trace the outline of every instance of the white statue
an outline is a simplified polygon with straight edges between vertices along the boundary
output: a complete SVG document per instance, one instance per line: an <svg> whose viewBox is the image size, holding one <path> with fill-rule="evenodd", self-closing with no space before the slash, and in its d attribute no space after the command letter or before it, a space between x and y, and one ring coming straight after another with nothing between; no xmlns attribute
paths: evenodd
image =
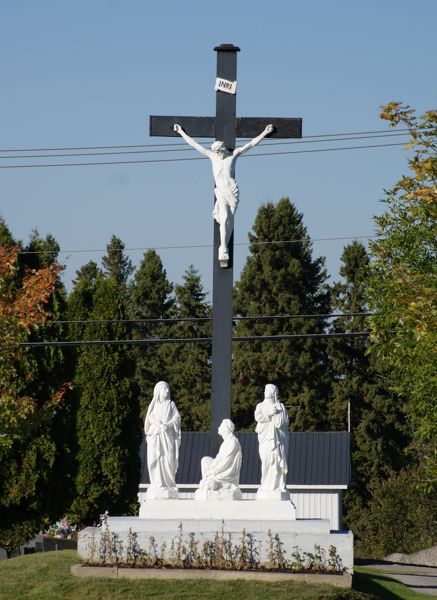
<svg viewBox="0 0 437 600"><path fill-rule="evenodd" d="M235 178L235 169L236 159L241 155L258 144L274 130L273 124L269 124L261 134L245 145L229 152L222 141L217 141L212 144L211 149L204 148L188 135L178 123L172 127L189 145L211 160L215 185L215 202L213 216L220 226L220 245L218 258L222 266L226 266L229 259L228 244L234 227L234 215L239 201L239 190Z"/></svg>
<svg viewBox="0 0 437 600"><path fill-rule="evenodd" d="M239 500L243 498L239 486L239 481L242 458L242 453L240 444L234 433L235 425L228 419L224 419L218 429L218 432L223 440L216 458L207 457L203 457L201 461L201 466L202 480L200 481L199 488L195 493L195 500Z"/></svg>
<svg viewBox="0 0 437 600"><path fill-rule="evenodd" d="M175 478L178 466L179 450L181 439L181 419L175 403L171 400L169 384L161 380L155 385L153 398L148 408L144 426L147 442L147 461L150 480L150 485L147 491L147 499L172 498L178 498L178 491L176 487Z"/></svg>
<svg viewBox="0 0 437 600"><path fill-rule="evenodd" d="M257 499L289 499L289 495L286 491L286 477L288 470L287 464L288 442L288 431L289 417L284 405L279 401L277 385L267 384L265 388L264 400L257 405L255 412L256 428L259 444L259 453L261 461L261 485L257 495Z"/></svg>

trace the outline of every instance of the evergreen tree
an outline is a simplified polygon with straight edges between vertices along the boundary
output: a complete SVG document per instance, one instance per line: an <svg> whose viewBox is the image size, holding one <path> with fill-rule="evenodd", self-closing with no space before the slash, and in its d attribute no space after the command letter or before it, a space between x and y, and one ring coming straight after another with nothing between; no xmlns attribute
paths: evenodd
<svg viewBox="0 0 437 600"><path fill-rule="evenodd" d="M52 264L57 260L60 247L58 243L52 234L47 234L44 239L41 237L37 229L33 229L30 240L27 246L24 250L23 259L27 268L40 268Z"/></svg>
<svg viewBox="0 0 437 600"><path fill-rule="evenodd" d="M138 452L141 439L141 426L139 416L138 391L135 381L135 363L130 346L107 345L83 346L78 349L75 385L78 402L77 421L78 456L78 469L76 481L76 498L72 505L72 510L78 518L89 521L96 520L99 514L107 510L112 513L125 514L132 511L138 487L140 466ZM128 300L125 279L115 267L107 276L100 272L93 263L88 263L78 274L75 288L70 297L70 314L95 322L81 325L79 332L84 340L120 340L130 338L130 327L124 322L128 316ZM124 256L119 252L119 265L126 264Z"/></svg>
<svg viewBox="0 0 437 600"><path fill-rule="evenodd" d="M17 243L12 234L5 221L3 217L0 216L0 246L9 247L15 246Z"/></svg>
<svg viewBox="0 0 437 600"><path fill-rule="evenodd" d="M72 291L68 297L67 306L67 317L69 322L68 333L68 337L70 341L77 341L83 339L87 339L89 329L89 325L83 321L88 320L94 305L94 297L96 286L98 281L103 275L97 264L93 261L90 261L79 269L73 282L74 286ZM72 354L72 359L76 364L78 355L81 349L79 345ZM77 368L74 367L74 373Z"/></svg>
<svg viewBox="0 0 437 600"><path fill-rule="evenodd" d="M331 426L335 429L346 429L348 402L351 407L351 453L353 474L352 483L345 496L345 521L350 527L354 526L371 497L373 489L394 471L398 471L406 462L405 449L408 443L404 408L390 389L390 378L382 370L375 357L369 354L369 339L365 337L331 339L333 371L333 392L329 412ZM368 309L367 299L369 270L369 257L363 245L355 241L344 248L340 270L343 281L334 285L332 291L333 309L346 313L365 313ZM337 332L364 331L368 329L368 318L362 315L338 317L333 324L333 330Z"/></svg>
<svg viewBox="0 0 437 600"><path fill-rule="evenodd" d="M90 261L76 271L76 277L73 281L74 286L80 283L91 285L95 284L97 280L98 276L101 271L95 261Z"/></svg>
<svg viewBox="0 0 437 600"><path fill-rule="evenodd" d="M154 250L148 250L144 255L141 264L136 272L130 288L130 313L132 319L166 319L170 318L174 301L172 296L173 286L168 280L160 258ZM135 352L137 367L137 379L140 391L140 399L141 413L145 416L147 406L152 397L154 385L159 381L163 379L165 370L163 354L163 347L159 345L144 345L135 347ZM137 322L134 329L134 335L137 339L164 338L170 335L171 328L167 322L146 322Z"/></svg>
<svg viewBox="0 0 437 600"><path fill-rule="evenodd" d="M348 338L331 339L330 345L332 354L333 374L334 383L332 400L329 409L329 420L332 428L338 430L347 430L348 402L352 405L353 429L360 423L362 404L362 385L371 379L368 374L369 362L366 352L368 345L368 337L360 337ZM336 319L333 323L332 330L339 333L348 332L363 332L368 330L368 320L364 314L367 310L366 294L369 264L369 258L365 248L361 243L355 241L345 247L342 255L339 273L343 277L343 282L337 282L332 286L331 293L332 307L334 311L347 314Z"/></svg>
<svg viewBox="0 0 437 600"><path fill-rule="evenodd" d="M172 396L178 407L182 421L183 430L206 431L210 428L211 360L211 343L201 343L170 344L163 346L162 355L164 359L164 379L170 383ZM210 318L211 312L198 272L191 265L184 274L183 285L175 285L175 306L173 312L174 317L180 319L200 318L205 319ZM188 338L209 337L211 333L211 326L209 321L192 321L188 320L175 323L171 328L171 336L177 338Z"/></svg>
<svg viewBox="0 0 437 600"><path fill-rule="evenodd" d="M94 261L90 261L76 272L76 276L73 281L74 287L67 300L67 311L66 311L68 323L66 336L69 341L74 342L91 339L92 333L90 329L90 325L86 323L92 313L94 305L94 297L98 279L102 276L102 272ZM77 385L78 369L78 360L84 348L80 345L67 348L66 352L71 369L73 374L72 379L74 383L72 387L72 404L73 414L72 419L75 427L74 444L74 456L75 462L73 471L73 475L75 480L75 492L78 463L77 459L79 450L77 428L77 413L81 399L81 388Z"/></svg>
<svg viewBox="0 0 437 600"><path fill-rule="evenodd" d="M3 217L0 216L0 248L5 249L2 251L7 251L15 248L18 253L22 248L22 243L15 240ZM23 274L20 265L20 255L17 255L16 264L13 270L10 272L8 277L3 279L2 284L2 293L13 290L14 288L19 287L22 280Z"/></svg>
<svg viewBox="0 0 437 600"><path fill-rule="evenodd" d="M249 234L250 254L235 289L234 313L243 317L255 317L263 315L301 315L329 313L329 297L323 258L312 259L312 245L301 215L288 199L284 198L276 204L268 203L260 208L253 227L253 233ZM233 413L236 424L241 428L252 427L254 408L262 397L265 384L269 382L278 385L282 401L288 407L294 429L317 430L327 425L327 401L329 394L328 360L325 341L316 339L244 342L234 344L233 379ZM320 333L325 332L326 324L324 317L307 318L253 319L236 321L235 334L239 336Z"/></svg>
<svg viewBox="0 0 437 600"><path fill-rule="evenodd" d="M107 247L107 255L102 258L102 262L105 272L109 277L113 277L118 283L126 284L130 275L132 274L133 270L132 262L130 260L124 253L125 245L120 239L113 235Z"/></svg>
<svg viewBox="0 0 437 600"><path fill-rule="evenodd" d="M58 518L64 515L70 504L74 493L75 445L75 406L70 384L74 376L73 366L69 359L72 352L63 348L40 347L32 350L36 368L31 393L40 398L51 398L63 385L67 384L62 410L58 410L52 419L50 434L57 448L56 458L51 467L51 475L57 490L53 495L52 502L58 505ZM56 239L50 233L43 239L35 228L21 258L21 266L24 271L41 269L56 266L60 247ZM66 319L66 288L58 276L53 292L48 299L47 308L51 318L42 331L36 332L31 336L30 340L64 340L67 335L67 326L61 322ZM61 321L56 324L51 321Z"/></svg>

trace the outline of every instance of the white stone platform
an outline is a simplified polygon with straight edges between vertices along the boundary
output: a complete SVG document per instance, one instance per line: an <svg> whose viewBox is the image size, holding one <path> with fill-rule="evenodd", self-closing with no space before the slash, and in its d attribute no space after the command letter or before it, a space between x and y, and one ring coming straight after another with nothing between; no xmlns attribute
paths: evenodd
<svg viewBox="0 0 437 600"><path fill-rule="evenodd" d="M178 499L178 500L153 501L141 500L139 515L140 519L153 520L174 520L185 521L189 520L226 521L240 520L251 521L288 521L296 519L295 508L291 501L279 501L265 500L261 501L251 500L243 500L226 501Z"/></svg>
<svg viewBox="0 0 437 600"><path fill-rule="evenodd" d="M353 536L351 532L341 532L331 533L328 519L295 519L295 510L291 502L281 501L264 501L246 500L226 502L222 501L211 502L191 500L161 500L142 503L140 517L108 517L108 530L116 535L126 548L129 530L136 533L138 545L146 551L150 546L151 536L159 548L164 542L168 549L179 534L181 525L185 543L192 532L199 542L214 540L215 534L223 531L231 536L233 544L238 544L243 532L251 534L260 550L261 562L268 562L269 534L278 536L283 545L287 558L291 560L294 549L298 547L300 552L314 553L315 546L321 546L328 557L330 545L334 547L348 573L353 571ZM92 546L98 548L102 528L89 527L80 532L78 542L78 554L84 560L91 560Z"/></svg>

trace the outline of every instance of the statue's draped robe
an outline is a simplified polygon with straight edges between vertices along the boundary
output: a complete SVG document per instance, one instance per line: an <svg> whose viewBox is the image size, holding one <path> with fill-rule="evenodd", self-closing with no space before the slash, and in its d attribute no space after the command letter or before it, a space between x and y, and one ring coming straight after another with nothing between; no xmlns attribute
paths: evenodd
<svg viewBox="0 0 437 600"><path fill-rule="evenodd" d="M201 462L202 474L202 478L205 479L209 477L213 478L218 487L228 487L233 485L238 487L242 460L242 453L240 444L237 438L233 434L222 442L218 453L215 458L208 457L204 457Z"/></svg>
<svg viewBox="0 0 437 600"><path fill-rule="evenodd" d="M276 414L270 417L266 415L267 404L265 400L258 404L255 411L256 431L258 435L259 447L259 453L261 461L261 490L266 491L285 490L286 478L288 470L287 462L288 446L288 414L283 404L279 402L275 402Z"/></svg>
<svg viewBox="0 0 437 600"><path fill-rule="evenodd" d="M220 206L221 204L223 209L228 206L233 216L238 206L239 198L239 190L238 185L235 180L235 157L231 155L221 160L219 163L217 158L215 164L213 161L213 168L215 183L215 194L216 200L212 214L214 218L219 224L221 219L220 212ZM221 177L222 171L229 171L229 177ZM230 232L228 237L230 237Z"/></svg>
<svg viewBox="0 0 437 600"><path fill-rule="evenodd" d="M167 488L171 489L176 487L175 478L178 466L179 456L179 450L181 438L181 419L174 401L160 401L159 399L151 402L148 409L146 417L144 430L147 437L147 461L151 487L156 489L163 488ZM165 431L161 431L161 428L164 423L167 427Z"/></svg>

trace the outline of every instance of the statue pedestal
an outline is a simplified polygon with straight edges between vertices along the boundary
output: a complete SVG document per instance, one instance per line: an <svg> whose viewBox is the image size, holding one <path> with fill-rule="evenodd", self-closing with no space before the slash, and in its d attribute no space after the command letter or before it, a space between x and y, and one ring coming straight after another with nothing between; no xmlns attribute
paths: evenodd
<svg viewBox="0 0 437 600"><path fill-rule="evenodd" d="M152 501L173 499L174 500L179 498L179 492L177 488L154 488L150 485L146 494L147 501Z"/></svg>
<svg viewBox="0 0 437 600"><path fill-rule="evenodd" d="M141 503L140 517L108 517L109 533L117 535L117 539L122 542L124 549L128 546L129 535L134 531L139 546L147 551L152 539L159 549L165 544L168 550L181 534L184 539L184 544L188 547L190 533L200 544L201 548L206 541L213 541L220 532L231 538L233 545L239 545L244 532L252 537L259 549L261 562L269 562L269 545L277 534L287 558L291 559L293 553L298 546L300 553L314 553L316 546L320 546L328 557L330 546L334 546L343 566L351 573L353 568L353 536L351 532L331 532L329 519L295 519L295 507L290 501L266 500L237 500L231 501L182 499L176 500L168 499L150 501L146 500ZM89 527L79 532L78 549L79 556L84 560L98 560L98 551L102 527Z"/></svg>
<svg viewBox="0 0 437 600"><path fill-rule="evenodd" d="M163 523L169 521L176 522L176 530L178 523L189 522L191 527L193 522L203 520L219 523L219 531L222 521L228 522L234 531L238 531L239 522L245 522L254 524L258 527L261 521L270 522L274 528L280 526L282 522L288 522L295 521L296 517L295 508L291 501L266 501L259 502L255 500L227 500L201 499L157 500L151 501L147 500L140 500L139 520L154 521ZM123 517L112 517L108 520L113 521ZM329 532L329 520L326 519L327 527Z"/></svg>
<svg viewBox="0 0 437 600"><path fill-rule="evenodd" d="M290 493L285 490L276 490L268 491L259 489L256 495L256 501L286 501L290 502L291 500Z"/></svg>
<svg viewBox="0 0 437 600"><path fill-rule="evenodd" d="M216 490L205 487L200 487L200 488L196 490L194 497L195 501L212 501L229 502L242 500L243 496L241 490L237 486L233 486L228 488L220 488Z"/></svg>

